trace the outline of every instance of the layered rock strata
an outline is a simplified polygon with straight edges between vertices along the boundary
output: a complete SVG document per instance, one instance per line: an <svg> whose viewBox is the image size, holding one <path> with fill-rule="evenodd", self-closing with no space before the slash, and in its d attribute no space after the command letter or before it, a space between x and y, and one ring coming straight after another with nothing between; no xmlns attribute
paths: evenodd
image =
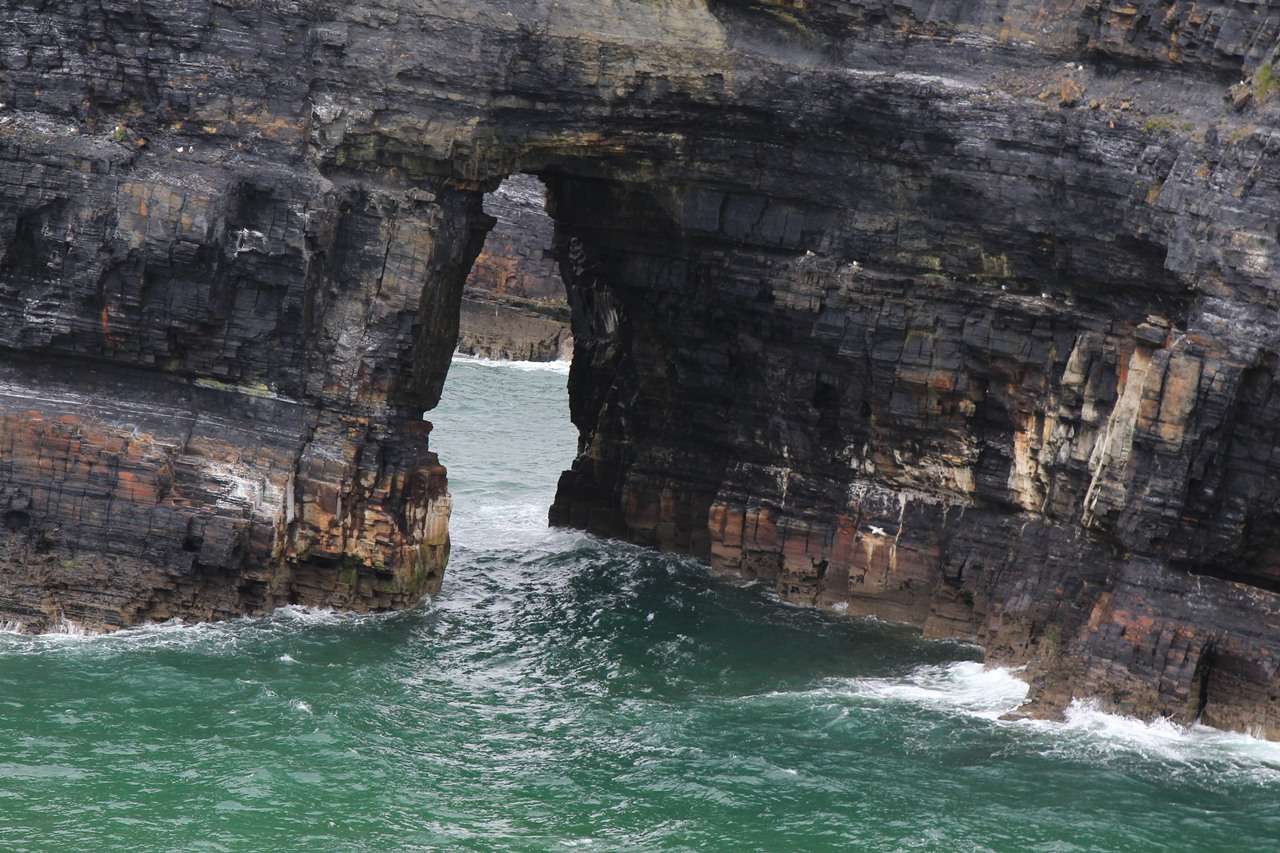
<svg viewBox="0 0 1280 853"><path fill-rule="evenodd" d="M292 590L346 590L339 579L295 579L353 558L356 577L401 577L442 516L442 480L411 424L435 403L454 346L465 275L491 223L479 200L511 173L545 180L576 345L569 392L582 447L551 508L552 521L705 557L719 573L765 579L788 601L892 619L983 644L992 660L1029 665L1035 713L1052 715L1079 696L1141 716L1160 714L1280 737L1280 419L1279 99L1274 80L1280 6L1214 3L889 5L836 0L537 2L246 0L57 4L7 0L0 19L0 340L12 377L0 470L7 525L0 618L50 619L74 599L123 623L159 614L257 609L256 572ZM173 563L192 519L218 516L226 469L191 461L172 524L135 523L146 569L117 571L105 524L77 508L97 489L148 519L171 498L103 476L102 451L159 484L166 459L208 458L258 474L263 486L236 517L244 545ZM142 425L155 448L100 451L162 401L172 421L216 413L233 454ZM78 566L46 577L23 557L60 536L75 538ZM337 493L327 508L295 547L289 513ZM40 427L89 413L85 446ZM196 577L223 591L213 611L189 605ZM293 593L308 600L395 607L362 594ZM171 589L158 613L125 610L151 589ZM238 437L273 424L261 451ZM31 494L54 481L56 501Z"/></svg>
<svg viewBox="0 0 1280 853"><path fill-rule="evenodd" d="M468 278L462 300L458 350L466 354L502 360L552 361L567 360L572 356L572 337L569 326L569 309L558 266L551 252L554 239L554 223L545 210L545 191L540 180L530 175L514 175L485 197L484 208L496 221Z"/></svg>

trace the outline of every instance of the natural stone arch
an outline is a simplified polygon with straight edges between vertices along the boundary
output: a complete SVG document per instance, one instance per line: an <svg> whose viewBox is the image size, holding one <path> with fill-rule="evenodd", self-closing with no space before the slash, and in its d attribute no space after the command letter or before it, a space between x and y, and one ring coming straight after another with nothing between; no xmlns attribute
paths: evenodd
<svg viewBox="0 0 1280 853"><path fill-rule="evenodd" d="M1076 695L1104 695L1120 710L1278 731L1271 703L1280 634L1273 613L1276 418L1240 416L1243 406L1275 407L1276 164L1268 144L1274 104L1227 112L1221 81L1259 68L1268 38L1209 37L1193 19L1141 16L1130 30L1077 9L979 3L945 14L828 3L643 2L498 4L399 1L143 3L131 16L70 4L53 11L20 2L1 36L0 332L6 388L3 508L29 520L4 536L3 616L38 628L64 616L104 627L171 615L226 616L296 600L356 607L399 607L438 585L446 544L443 469L426 448L419 417L437 402L456 337L461 284L488 228L479 199L512 172L548 181L578 342L570 395L583 453L562 482L552 519L706 557L717 570L771 579L787 600L878 615L983 643L993 660L1031 663L1039 709L1054 712ZM1164 48L1168 24L1184 36L1176 60Z"/></svg>

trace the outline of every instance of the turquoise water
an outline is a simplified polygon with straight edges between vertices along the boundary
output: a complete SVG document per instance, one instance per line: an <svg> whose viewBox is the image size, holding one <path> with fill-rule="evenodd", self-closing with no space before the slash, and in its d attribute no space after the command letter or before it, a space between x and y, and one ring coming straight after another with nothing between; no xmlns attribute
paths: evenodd
<svg viewBox="0 0 1280 853"><path fill-rule="evenodd" d="M432 442L448 465L455 502L453 561L440 597L412 612L368 618L292 609L268 618L198 626L163 626L97 638L0 636L0 850L100 850L700 849L705 850L1268 850L1280 840L1280 748L1241 736L1144 724L1077 707L1066 724L999 722L1026 690L1013 673L983 670L970 647L921 641L906 631L782 606L761 589L730 586L688 561L544 527L556 477L575 452L562 373L464 361L454 364Z"/></svg>

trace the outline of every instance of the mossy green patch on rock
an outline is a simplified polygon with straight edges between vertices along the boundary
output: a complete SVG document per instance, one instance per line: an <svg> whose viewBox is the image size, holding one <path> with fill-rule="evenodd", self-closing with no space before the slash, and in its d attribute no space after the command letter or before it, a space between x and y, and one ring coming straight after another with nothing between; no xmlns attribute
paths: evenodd
<svg viewBox="0 0 1280 853"><path fill-rule="evenodd" d="M1253 77L1253 94L1256 101L1261 104L1271 95L1280 89L1280 81L1274 73L1272 64L1268 62L1259 66Z"/></svg>

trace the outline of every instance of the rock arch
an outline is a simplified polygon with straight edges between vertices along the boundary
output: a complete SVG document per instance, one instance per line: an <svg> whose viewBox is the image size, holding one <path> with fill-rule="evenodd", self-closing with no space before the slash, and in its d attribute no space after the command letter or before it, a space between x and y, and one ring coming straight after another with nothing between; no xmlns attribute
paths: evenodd
<svg viewBox="0 0 1280 853"><path fill-rule="evenodd" d="M0 539L0 616L38 628L57 615L105 627L172 615L225 616L297 601L363 608L402 606L438 585L447 549L445 470L427 449L421 415L437 402L457 335L461 285L490 224L479 199L512 172L535 173L548 183L577 342L570 394L583 452L562 481L551 520L706 557L718 571L768 578L791 601L882 616L983 643L993 660L1030 663L1041 713L1091 694L1123 710L1277 733L1276 512L1276 322L1276 103L1263 91L1226 87L1269 61L1277 26L1224 3L1216 14L1111 15L1020 2L920 8L842 2L468 2L268 0L45 4L13 0L0 33L0 508L31 520Z"/></svg>

